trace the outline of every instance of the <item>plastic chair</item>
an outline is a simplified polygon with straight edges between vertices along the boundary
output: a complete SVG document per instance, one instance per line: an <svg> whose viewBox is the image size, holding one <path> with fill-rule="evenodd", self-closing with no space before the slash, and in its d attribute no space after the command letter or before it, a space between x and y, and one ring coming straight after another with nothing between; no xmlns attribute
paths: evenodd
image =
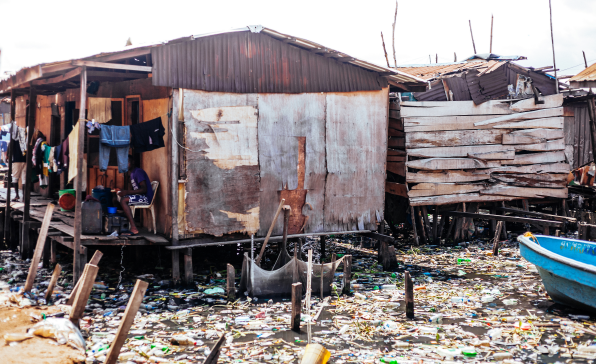
<svg viewBox="0 0 596 364"><path fill-rule="evenodd" d="M159 185L159 181L151 181L151 186L153 190L154 195L150 205L142 205L130 206L131 212L134 219L135 211L137 209L150 209L151 215L152 215L153 227L154 234L156 234L156 226L155 217L154 206L154 202L156 198L157 192Z"/></svg>

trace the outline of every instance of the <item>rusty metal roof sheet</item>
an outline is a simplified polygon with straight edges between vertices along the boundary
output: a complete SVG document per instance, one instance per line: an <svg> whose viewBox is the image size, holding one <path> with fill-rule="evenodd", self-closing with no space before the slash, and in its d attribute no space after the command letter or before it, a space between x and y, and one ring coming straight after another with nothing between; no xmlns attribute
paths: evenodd
<svg viewBox="0 0 596 364"><path fill-rule="evenodd" d="M302 38L295 37L258 25L220 32L189 36L163 42L147 45L126 47L112 52L106 52L83 58L42 64L21 69L17 74L0 82L0 94L6 94L12 89L29 87L29 82L55 76L60 72L74 69L73 61L80 60L90 60L106 62L117 60L121 56L133 56L150 54L151 49L223 34L247 32L264 34L288 44L307 50L321 57L331 58L341 63L352 65L371 72L376 72L391 83L408 84L419 87L427 85L425 80L402 71L381 66L359 59Z"/></svg>
<svg viewBox="0 0 596 364"><path fill-rule="evenodd" d="M483 73L489 73L507 63L502 61L494 60L487 61L481 60L475 60L471 61L437 64L419 65L410 65L398 66L397 70L420 78L426 80L430 80L444 75L456 73L471 69L476 69Z"/></svg>

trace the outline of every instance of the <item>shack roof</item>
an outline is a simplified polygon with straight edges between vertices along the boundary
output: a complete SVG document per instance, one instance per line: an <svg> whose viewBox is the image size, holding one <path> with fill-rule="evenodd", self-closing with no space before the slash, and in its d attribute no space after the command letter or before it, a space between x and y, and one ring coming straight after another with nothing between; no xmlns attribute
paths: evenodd
<svg viewBox="0 0 596 364"><path fill-rule="evenodd" d="M148 45L131 46L78 59L47 63L21 69L13 76L0 82L0 95L6 94L13 89L25 89L31 86L40 86L70 81L77 81L77 68L83 65L94 67L90 62L102 62L114 65L122 64L126 60L128 65L141 67L136 71L110 70L109 74L100 74L96 72L95 76L110 80L117 76L123 78L147 78L152 69L142 67L154 67L160 61L155 59L149 65L145 58L158 48L220 35L247 32L255 34L263 34L289 45L311 52L317 56L332 59L342 64L351 65L370 72L374 72L385 79L389 84L406 88L408 86L416 88L425 87L426 82L422 79L399 70L384 67L365 61L305 39L289 35L258 25L253 25L223 32L194 35Z"/></svg>
<svg viewBox="0 0 596 364"><path fill-rule="evenodd" d="M576 75L569 79L570 85L573 88L585 88L596 87L596 62Z"/></svg>

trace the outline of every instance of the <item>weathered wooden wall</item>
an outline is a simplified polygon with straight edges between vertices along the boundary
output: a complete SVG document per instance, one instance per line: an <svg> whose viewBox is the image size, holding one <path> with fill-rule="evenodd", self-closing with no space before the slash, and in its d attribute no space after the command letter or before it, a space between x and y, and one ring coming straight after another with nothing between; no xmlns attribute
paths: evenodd
<svg viewBox="0 0 596 364"><path fill-rule="evenodd" d="M562 95L544 96L545 104L534 104L534 99L528 99L513 103L501 101L490 101L476 106L470 101L434 102L403 102L401 109L406 137L406 151L408 156L406 181L412 184L408 195L413 206L449 204L463 202L500 201L513 199L550 197L563 198L567 196L566 177L570 167L565 156L565 139L563 128L565 112Z"/></svg>
<svg viewBox="0 0 596 364"><path fill-rule="evenodd" d="M266 234L281 198L292 207L290 232L310 232L376 229L377 220L383 217L385 178L385 163L387 152L387 109L388 87L380 91L341 93L271 94L237 94L184 90L185 158L186 162L185 207L180 229L184 235L202 233L218 236L238 232L262 236ZM275 235L281 233L282 226L280 218L274 228Z"/></svg>

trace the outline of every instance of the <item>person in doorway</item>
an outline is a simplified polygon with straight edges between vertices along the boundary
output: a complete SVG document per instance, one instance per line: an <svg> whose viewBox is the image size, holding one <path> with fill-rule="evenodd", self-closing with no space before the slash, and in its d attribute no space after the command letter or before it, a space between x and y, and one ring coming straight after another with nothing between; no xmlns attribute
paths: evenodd
<svg viewBox="0 0 596 364"><path fill-rule="evenodd" d="M133 157L129 154L128 163L128 168L130 175L132 190L121 190L116 187L116 194L114 197L114 206L118 207L120 205L130 224L130 232L125 232L120 235L126 236L135 235L139 232L134 222L130 206L150 205L153 198L154 192L152 189L151 182L145 171L143 169L136 167Z"/></svg>

